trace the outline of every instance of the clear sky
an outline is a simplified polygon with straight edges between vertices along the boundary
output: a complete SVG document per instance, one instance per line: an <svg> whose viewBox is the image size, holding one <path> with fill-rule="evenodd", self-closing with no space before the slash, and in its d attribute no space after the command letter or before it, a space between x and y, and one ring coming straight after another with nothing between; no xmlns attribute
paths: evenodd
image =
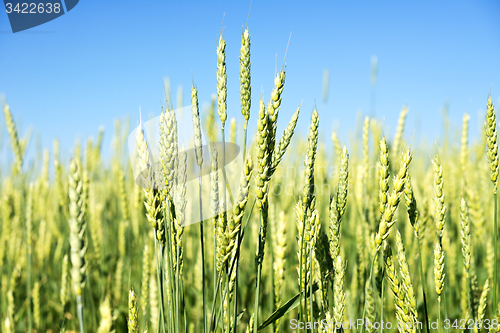
<svg viewBox="0 0 500 333"><path fill-rule="evenodd" d="M496 106L500 102L500 1L339 1L317 2L293 1L273 2L253 0L248 21L251 36L252 86L251 130L255 128L258 101L262 91L265 102L269 100L276 68L282 64L290 34L291 38L286 58L287 72L279 123L280 131L302 101L302 113L299 129L305 133L314 103L319 107L321 136L328 142L333 123L338 127L342 141L347 141L349 132L355 129L358 110L370 115L370 59L375 54L378 58L378 79L376 89L375 115L383 120L392 137L399 112L405 103L410 108L405 135L433 141L442 135L441 109L447 101L452 124L459 125L465 111L471 114L471 136L478 136L478 112L484 112L489 88ZM158 1L104 1L82 0L72 11L50 22L23 32L12 34L6 12L0 10L0 88L23 132L31 125L46 148L56 136L67 152L77 138L95 137L99 126L104 125L106 129L105 151L109 151L114 119L130 114L132 126L138 122L140 104L144 116L159 114L163 95L163 78L169 76L175 98L178 84L184 87L184 104L189 104L189 91L193 77L197 85L201 104L207 104L216 88L216 46L222 22L227 45L228 113L240 120L238 60L242 30L250 7L250 1L202 2ZM322 104L323 71L326 67L330 72L329 101ZM7 150L6 132L2 116L0 124L4 138L2 152Z"/></svg>

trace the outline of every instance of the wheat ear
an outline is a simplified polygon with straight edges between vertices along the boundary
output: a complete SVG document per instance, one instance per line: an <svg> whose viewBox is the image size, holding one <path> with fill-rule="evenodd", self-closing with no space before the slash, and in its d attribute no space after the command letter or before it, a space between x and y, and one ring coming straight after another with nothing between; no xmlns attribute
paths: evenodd
<svg viewBox="0 0 500 333"><path fill-rule="evenodd" d="M445 219L446 207L444 203L445 196L443 190L443 168L442 166L437 155L433 161L434 171L434 183L435 205L435 219L436 227L439 239L440 242L443 236L443 231L445 223Z"/></svg>
<svg viewBox="0 0 500 333"><path fill-rule="evenodd" d="M240 92L241 112L245 120L245 130L247 124L250 117L251 97L251 78L250 71L251 67L250 58L250 37L248 27L246 27L242 35L240 53Z"/></svg>
<svg viewBox="0 0 500 333"><path fill-rule="evenodd" d="M465 199L462 196L460 207L460 218L461 226L460 231L462 248L463 260L467 276L469 276L469 272L471 259L471 239L469 221L468 210Z"/></svg>
<svg viewBox="0 0 500 333"><path fill-rule="evenodd" d="M12 150L14 152L15 160L15 169L16 173L20 173L23 161L21 144L20 143L19 138L11 112L8 104L4 104L3 109L7 129L10 139Z"/></svg>
<svg viewBox="0 0 500 333"><path fill-rule="evenodd" d="M344 289L345 267L343 263L342 264L342 259L340 255L338 255L335 260L334 264L335 268L334 289L334 314L335 322L340 324L344 322L345 312L345 299L346 295Z"/></svg>
<svg viewBox="0 0 500 333"><path fill-rule="evenodd" d="M436 293L437 293L438 302L441 302L441 297L444 286L444 281L445 277L444 270L444 259L445 257L444 252L440 244L440 242L436 242L434 253L434 277Z"/></svg>
<svg viewBox="0 0 500 333"><path fill-rule="evenodd" d="M396 310L396 317L399 322L403 323L408 322L407 313L407 309L404 301L405 297L405 293L403 288L401 288L397 272L395 267L393 255L392 250L389 244L384 240L384 253L385 275L389 283L390 289L394 297L394 301ZM399 332L403 333L407 331L403 328L405 327L400 328L398 327Z"/></svg>
<svg viewBox="0 0 500 333"><path fill-rule="evenodd" d="M405 292L405 304L411 313L411 316L407 319L410 319L412 324L418 322L417 305L410 274L408 263L406 257L405 249L402 240L400 233L397 230L396 235L396 246L398 254L398 259L400 268L401 278L401 285Z"/></svg>
<svg viewBox="0 0 500 333"><path fill-rule="evenodd" d="M225 50L226 44L221 34L218 42L217 51L217 94L218 112L221 122L222 129L224 129L225 124L227 117L227 106L226 102L227 94L227 85L226 62Z"/></svg>
<svg viewBox="0 0 500 333"><path fill-rule="evenodd" d="M389 155L388 148L385 137L383 135L379 145L380 157L379 156L380 161L379 174L379 205L380 213L383 214L388 201L389 191Z"/></svg>
<svg viewBox="0 0 500 333"><path fill-rule="evenodd" d="M412 156L409 149L403 156L400 169L398 173L394 179L394 186L393 191L389 197L379 226L378 232L375 237L375 243L377 251L382 246L382 241L386 239L389 235L392 228L395 222L394 215L400 201L400 198L404 189L405 179L406 179L410 162L411 162Z"/></svg>
<svg viewBox="0 0 500 333"><path fill-rule="evenodd" d="M372 333L375 331L373 327L373 323L375 322L375 302L373 292L373 287L370 279L367 279L366 283L365 284L365 313L364 317L366 330L368 333Z"/></svg>
<svg viewBox="0 0 500 333"><path fill-rule="evenodd" d="M87 248L85 234L86 226L83 217L82 207L83 205L83 185L80 174L80 170L75 159L71 159L70 163L69 182L69 196L70 208L69 206L70 217L69 221L70 231L71 258L72 268L71 273L74 291L77 297L78 309L78 315L80 326L80 331L84 333L83 324L83 291L86 281L87 267L85 259L85 254Z"/></svg>
<svg viewBox="0 0 500 333"><path fill-rule="evenodd" d="M113 323L114 317L110 304L110 300L108 295L101 304L99 309L100 313L101 319L99 326L97 330L97 333L114 333L115 331L113 328Z"/></svg>
<svg viewBox="0 0 500 333"><path fill-rule="evenodd" d="M339 177L337 195L330 198L330 207L329 211L330 221L330 235L329 239L330 247L330 254L333 261L335 263L337 257L340 253L340 236L341 238L340 230L342 215L344 214L347 200L348 178L348 162L349 156L346 147L344 146L341 157Z"/></svg>
<svg viewBox="0 0 500 333"><path fill-rule="evenodd" d="M498 272L497 267L497 241L498 237L497 216L497 192L499 168L498 143L497 141L496 118L491 96L489 93L486 114L486 120L485 129L487 148L487 157L490 163L490 178L493 183L494 205L494 227L493 231L494 237L494 255L495 259L494 262L493 293L493 304L496 304L497 284L497 276Z"/></svg>
<svg viewBox="0 0 500 333"><path fill-rule="evenodd" d="M404 106L400 113L398 121L398 123L396 131L394 138L392 155L395 159L400 153L401 145L404 129L406 117L408 113L408 107Z"/></svg>
<svg viewBox="0 0 500 333"><path fill-rule="evenodd" d="M127 319L128 331L130 333L138 333L138 314L139 312L137 304L137 298L135 293L133 289L132 288L129 292L128 309L129 309L128 314L128 321Z"/></svg>
<svg viewBox="0 0 500 333"><path fill-rule="evenodd" d="M484 284L483 289L481 293L478 309L477 319L477 323L475 326L475 331L479 333L478 327L482 327L483 320L485 316L485 312L487 305L487 301L488 293L490 289L489 284L489 280L487 279Z"/></svg>

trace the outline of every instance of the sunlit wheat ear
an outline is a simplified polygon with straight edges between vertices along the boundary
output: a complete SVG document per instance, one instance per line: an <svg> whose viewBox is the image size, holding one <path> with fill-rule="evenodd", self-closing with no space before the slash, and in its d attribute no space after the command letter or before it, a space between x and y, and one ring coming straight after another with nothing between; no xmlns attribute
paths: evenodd
<svg viewBox="0 0 500 333"><path fill-rule="evenodd" d="M412 156L409 149L403 156L400 169L398 173L394 179L394 186L393 191L389 197L383 214L379 226L378 232L375 238L375 243L377 250L381 245L383 240L384 240L389 236L391 229L395 223L394 216L396 210L399 204L402 193L404 189L404 186Z"/></svg>
<svg viewBox="0 0 500 333"><path fill-rule="evenodd" d="M336 257L334 264L335 268L334 295L334 315L336 323L343 323L345 315L345 299L346 295L344 289L345 267L343 263L340 255Z"/></svg>
<svg viewBox="0 0 500 333"><path fill-rule="evenodd" d="M333 131L332 130L331 138L333 142L334 146L335 156L335 164L338 165L338 163L336 162L340 161L340 159L342 152L342 145L341 145L337 135L338 134Z"/></svg>
<svg viewBox="0 0 500 333"><path fill-rule="evenodd" d="M217 51L217 95L218 111L219 117L221 121L221 125L222 129L224 129L227 116L227 104L226 100L227 96L227 85L226 62L225 50L226 44L221 34L218 42Z"/></svg>
<svg viewBox="0 0 500 333"><path fill-rule="evenodd" d="M85 259L85 255L87 247L86 243L85 232L86 227L83 218L82 213L83 197L82 199L83 189L79 166L73 158L70 162L69 178L70 218L69 222L70 230L71 260L73 266L71 273L75 294L81 297L86 281L86 271L87 267Z"/></svg>
<svg viewBox="0 0 500 333"><path fill-rule="evenodd" d="M445 255L439 241L437 241L434 250L434 278L435 288L437 295L438 301L441 302L441 297L444 286L445 280L444 282L445 277L444 270L444 263Z"/></svg>
<svg viewBox="0 0 500 333"><path fill-rule="evenodd" d="M250 333L254 332L254 314L252 313L251 317L246 329L246 333Z"/></svg>
<svg viewBox="0 0 500 333"><path fill-rule="evenodd" d="M460 207L460 219L461 225L460 231L462 248L463 260L467 276L469 276L470 263L471 259L471 241L469 221L468 210L465 199L462 196Z"/></svg>
<svg viewBox="0 0 500 333"><path fill-rule="evenodd" d="M267 188L269 177L269 171L270 157L268 149L268 138L269 132L268 128L269 122L269 117L266 111L264 102L260 99L259 108L259 112L257 125L256 152L257 162L256 173L256 187L257 205L259 209L267 202Z"/></svg>
<svg viewBox="0 0 500 333"><path fill-rule="evenodd" d="M405 292L405 304L412 314L411 322L413 323L418 322L417 305L412 283L411 276L408 264L406 257L405 249L403 244L401 236L397 229L396 236L396 246L398 254L398 259L400 268L401 278L401 285Z"/></svg>
<svg viewBox="0 0 500 333"><path fill-rule="evenodd" d="M344 147L341 158L339 176L337 195L330 198L330 210L329 208L330 226L329 240L330 246L330 253L331 257L334 262L340 253L340 232L341 220L345 210L347 200L348 178L348 160L349 156L345 147Z"/></svg>
<svg viewBox="0 0 500 333"><path fill-rule="evenodd" d="M488 293L490 289L489 282L487 278L483 287L480 298L479 302L478 309L477 319L479 323L483 323L483 320L485 316L486 312Z"/></svg>
<svg viewBox="0 0 500 333"><path fill-rule="evenodd" d="M300 105L293 115L291 119L283 133L276 147L273 152L271 162L271 166L269 172L272 176L282 159L290 143L299 117Z"/></svg>
<svg viewBox="0 0 500 333"><path fill-rule="evenodd" d="M201 126L199 113L198 96L197 89L193 83L191 91L191 98L192 114L194 133L194 142L196 161L199 168L203 165L202 137L201 132Z"/></svg>
<svg viewBox="0 0 500 333"><path fill-rule="evenodd" d="M399 322L408 322L407 316L405 310L406 306L404 301L405 297L405 293L403 288L401 287L396 269L392 251L391 247L384 240L384 253L385 275L389 283L389 286L394 298L395 307L396 309L396 317ZM407 331L403 330L398 330L402 333Z"/></svg>
<svg viewBox="0 0 500 333"><path fill-rule="evenodd" d="M111 309L109 296L106 296L106 297L99 307L100 317L100 322L99 326L97 330L97 333L111 333L115 332L113 329L113 325L114 317L112 309Z"/></svg>
<svg viewBox="0 0 500 333"><path fill-rule="evenodd" d="M383 214L388 201L389 191L389 155L388 148L385 137L384 135L381 140L379 145L380 155L379 160L380 158L379 177L379 203L380 213Z"/></svg>
<svg viewBox="0 0 500 333"><path fill-rule="evenodd" d="M219 226L217 232L217 262L218 270L220 271L228 261L228 259L235 255L237 237L241 229L242 219L247 201L248 201L249 185L252 169L252 162L250 157L247 157L241 179L237 202L233 209L233 214L228 216L227 224L224 224L224 219L219 219ZM235 276L230 278L230 280L234 280Z"/></svg>
<svg viewBox="0 0 500 333"><path fill-rule="evenodd" d="M137 298L135 292L132 290L129 291L128 310L129 308L128 315L127 323L128 327L128 332L131 333L138 333L138 312L139 312L137 304Z"/></svg>
<svg viewBox="0 0 500 333"><path fill-rule="evenodd" d="M402 139L404 130L405 122L408 111L408 107L404 106L400 113L398 121L398 125L396 131L393 144L392 157L393 155L395 159L400 153Z"/></svg>
<svg viewBox="0 0 500 333"><path fill-rule="evenodd" d="M15 169L18 174L21 170L23 157L22 159L22 149L20 143L18 134L15 125L12 115L10 111L10 108L8 104L4 104L3 109L7 130L10 138L11 147L15 157Z"/></svg>
<svg viewBox="0 0 500 333"><path fill-rule="evenodd" d="M244 169L243 170L240 181L240 185L237 200L235 205L233 209L233 214L228 223L227 229L226 231L228 243L227 244L226 253L235 255L237 237L242 225L242 220L245 208L248 201L249 190L250 180L253 168L252 160L250 154L245 161Z"/></svg>
<svg viewBox="0 0 500 333"><path fill-rule="evenodd" d="M489 94L487 104L485 129L487 148L487 156L490 163L490 178L494 185L494 194L497 190L499 169L498 145L497 138L496 121L496 117L491 97Z"/></svg>
<svg viewBox="0 0 500 333"><path fill-rule="evenodd" d="M348 167L349 155L345 146L344 145L342 152L340 163L339 177L337 193L337 209L340 220L344 214L347 203L348 185L349 169Z"/></svg>
<svg viewBox="0 0 500 333"><path fill-rule="evenodd" d="M171 200L172 194L171 192L175 184L178 159L178 155L177 122L174 110L166 108L162 114L160 115L159 128L160 135L158 149L159 147L159 163L161 166L163 173L163 179L165 187L164 196L169 198Z"/></svg>
<svg viewBox="0 0 500 333"><path fill-rule="evenodd" d="M234 223L228 220L232 220L232 215L229 215L227 219L223 217L224 213L223 212L218 216L217 227L216 239L217 245L217 254L216 258L217 262L217 271L220 272L224 268L224 264L228 261L229 255L226 251L228 244L228 240L226 232L227 223Z"/></svg>
<svg viewBox="0 0 500 333"><path fill-rule="evenodd" d="M302 281L298 280L301 286L302 291L308 283L311 277L309 272L311 263L310 260L310 252L314 247L316 240L316 236L319 232L320 225L316 210L312 211L305 210L302 202L300 201L295 205L296 221L298 235L297 239L298 243L298 253L299 263L302 256L302 266L298 267L297 269L299 277L302 276Z"/></svg>
<svg viewBox="0 0 500 333"><path fill-rule="evenodd" d="M157 239L162 245L165 241L165 232L161 208L161 201L159 191L155 188L151 174L152 170L152 166L150 160L148 144L144 136L144 133L142 128L142 124L139 124L137 128L136 138L138 149L138 156L140 169L141 173L146 173L148 174L146 187L144 186L145 199L144 203L146 210L146 217L153 229L157 230Z"/></svg>
<svg viewBox="0 0 500 333"><path fill-rule="evenodd" d="M215 148L212 150L211 161L211 169L212 171L210 175L211 179L211 208L212 214L214 221L214 233L216 234L217 221L219 213L219 190L218 167L218 154Z"/></svg>
<svg viewBox="0 0 500 333"><path fill-rule="evenodd" d="M445 207L444 200L445 198L443 190L443 168L440 162L438 156L433 160L434 172L434 183L435 205L435 221L439 239L441 239L443 235L443 231L445 223L446 205Z"/></svg>
<svg viewBox="0 0 500 333"><path fill-rule="evenodd" d="M245 127L250 117L251 97L251 77L250 72L251 68L250 57L250 37L248 27L246 27L242 35L240 53L240 94L241 110L242 114L245 119Z"/></svg>
<svg viewBox="0 0 500 333"><path fill-rule="evenodd" d="M278 74L276 74L274 82L274 87L271 95L271 99L268 105L267 111L269 118L269 125L268 132L269 130L268 142L268 146L269 154L272 155L275 149L276 141L277 120L280 106L281 104L281 99L284 86L285 78L285 70L283 67Z"/></svg>
<svg viewBox="0 0 500 333"><path fill-rule="evenodd" d="M123 214L123 219L125 223L129 223L131 221L130 216L128 195L127 193L125 180L125 176L121 167L120 166L118 173L119 196L120 200L121 207ZM88 174L86 173L83 175L87 177L84 178L84 191L88 199ZM87 217L90 214L86 213L86 214Z"/></svg>
<svg viewBox="0 0 500 333"><path fill-rule="evenodd" d="M13 270L10 279L10 281L7 293L7 311L5 319L3 328L5 332L10 333L14 333L16 325L16 320L15 316L16 310L15 302L14 293L19 284L21 275L21 267L18 262Z"/></svg>
<svg viewBox="0 0 500 333"><path fill-rule="evenodd" d="M365 284L365 317L364 319L366 322L373 323L375 322L376 315L375 314L375 304L373 292L373 287L371 282L368 278ZM376 330L373 329L373 325L367 325L366 327L368 332L372 333Z"/></svg>
<svg viewBox="0 0 500 333"><path fill-rule="evenodd" d="M270 130L274 137L276 133L276 127L275 125L277 120L279 108L281 104L281 99L285 81L285 73L286 69L282 68L279 73L276 74L274 81L274 85L272 93L270 102L268 106L268 112L271 122L274 126Z"/></svg>
<svg viewBox="0 0 500 333"><path fill-rule="evenodd" d="M179 274L182 274L183 262L182 237L184 232L186 214L187 196L186 198L187 188L186 182L187 178L187 154L183 145L178 156L177 185L174 192L175 198L175 218L172 225L172 248L174 252L174 268L177 264L177 257L179 257Z"/></svg>
<svg viewBox="0 0 500 333"><path fill-rule="evenodd" d="M306 153L306 157L304 163L304 177L305 183L302 196L302 201L305 209L314 210L314 206L310 205L315 202L314 198L315 194L314 175L314 166L316 158L317 145L318 141L318 137L319 117L316 109L314 109L311 119L310 128L309 127L308 145Z"/></svg>
<svg viewBox="0 0 500 333"><path fill-rule="evenodd" d="M471 265L469 273L470 279L470 296L472 312L473 318L477 317L479 301L480 294L479 290L478 279L474 262L474 257L471 257Z"/></svg>

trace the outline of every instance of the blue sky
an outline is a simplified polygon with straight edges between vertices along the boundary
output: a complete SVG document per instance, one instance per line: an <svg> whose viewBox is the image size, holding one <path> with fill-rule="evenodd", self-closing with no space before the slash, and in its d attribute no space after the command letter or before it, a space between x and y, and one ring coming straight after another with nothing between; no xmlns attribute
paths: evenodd
<svg viewBox="0 0 500 333"><path fill-rule="evenodd" d="M302 112L299 130L306 132L311 111L316 102L320 115L320 130L327 143L334 123L338 127L342 141L347 141L349 132L355 129L358 110L370 114L370 60L373 54L378 57L378 78L376 90L376 116L383 119L391 137L403 104L410 106L405 134L429 141L439 139L442 134L441 110L447 101L452 125L459 125L464 112L471 114L471 136L478 136L478 112L484 112L489 87L496 106L500 99L500 1L376 1L282 2L271 3L253 0L248 23L252 41L252 102L251 129L255 128L258 100L262 91L265 102L269 101L276 65L281 66L290 34L291 38L286 59L287 73L279 124L282 129L301 101ZM163 78L169 76L175 98L177 85L183 85L185 104L189 104L189 92L193 76L198 87L201 104L208 103L215 90L216 46L223 16L223 33L227 42L228 114L240 120L238 60L242 29L247 19L250 2L98 1L82 0L72 11L55 20L23 32L12 34L6 13L0 10L0 88L23 132L30 126L41 136L43 147L51 147L52 139L61 138L63 149L68 152L76 138L96 137L99 125L106 127L105 151L109 152L114 119L130 115L132 126L138 122L140 104L144 115L159 115L163 94ZM326 105L322 103L323 71L326 67L330 72L329 99ZM2 152L8 146L2 117L0 124L4 136ZM36 150L33 142L29 150Z"/></svg>

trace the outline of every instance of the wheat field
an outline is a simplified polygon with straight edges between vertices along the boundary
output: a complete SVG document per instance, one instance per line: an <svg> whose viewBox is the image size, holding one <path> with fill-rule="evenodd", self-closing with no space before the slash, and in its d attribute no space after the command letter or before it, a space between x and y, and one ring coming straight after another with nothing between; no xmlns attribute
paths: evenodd
<svg viewBox="0 0 500 333"><path fill-rule="evenodd" d="M158 110L158 140L155 144L141 121L133 131L134 151L127 151L127 139L131 129L125 119L116 120L111 157L102 155L103 132L71 148L71 160L61 160L58 140L43 150L43 158L29 165L25 158L29 139L18 131L7 102L2 107L14 161L0 173L0 308L1 332L293 332L298 331L321 332L499 332L500 305L497 293L497 204L498 160L497 123L491 97L486 98L481 137L477 141L468 140L469 115L464 114L461 128L447 128L443 139L432 147L414 143L403 135L409 107L402 107L396 130L389 133L381 120L363 115L358 137L342 138L333 131L329 140L320 140L321 114L314 108L299 106L291 118L278 120L287 68L277 69L271 96L251 106L250 34L248 28L242 34L239 62L241 117L227 121L226 43L221 35L217 48L216 94L209 109L200 110L195 82L191 90L191 102L192 134L189 143L178 140L181 125L168 88L162 110ZM241 149L234 165L228 163L230 148L237 144ZM310 123L308 133L294 131L299 120ZM257 133L246 133L249 122L257 123ZM136 170L143 176L139 184Z"/></svg>

